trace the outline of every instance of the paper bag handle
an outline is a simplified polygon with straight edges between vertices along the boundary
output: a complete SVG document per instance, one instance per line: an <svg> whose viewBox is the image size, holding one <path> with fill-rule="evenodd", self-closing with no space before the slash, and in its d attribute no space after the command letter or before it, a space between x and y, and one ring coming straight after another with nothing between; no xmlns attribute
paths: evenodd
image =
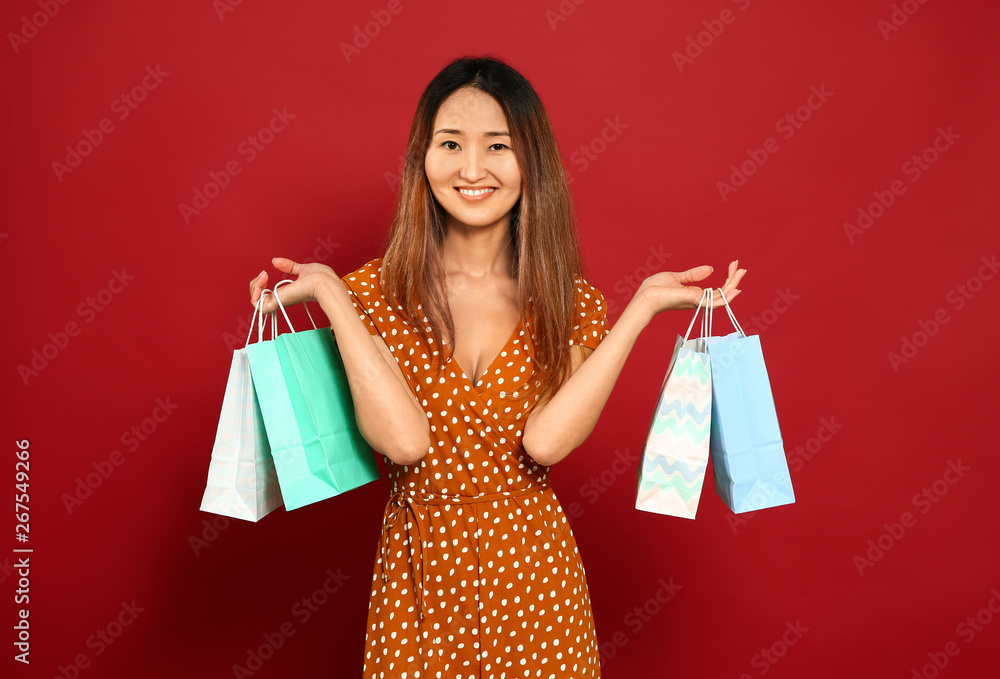
<svg viewBox="0 0 1000 679"><path fill-rule="evenodd" d="M258 338L258 342L263 342L263 327L266 322L264 318L264 314L259 311L265 295L273 292L269 289L264 289L254 308L254 312L250 320L250 327L248 331L248 336L244 346L248 346L252 332L255 318L257 320ZM276 321L275 312L270 313L272 324L272 340L276 338Z"/></svg>
<svg viewBox="0 0 1000 679"><path fill-rule="evenodd" d="M710 337L712 333L712 328L714 296L714 290L710 288L707 288L708 296L705 313L703 315L702 334L702 338Z"/></svg>
<svg viewBox="0 0 1000 679"><path fill-rule="evenodd" d="M720 293L724 302L727 313L734 327L744 339L747 336L743 329L736 318L734 313L730 307L727 298L720 287Z"/></svg>
<svg viewBox="0 0 1000 679"><path fill-rule="evenodd" d="M274 285L274 295L280 309L292 333L296 332L293 327L277 293L277 290L281 285L294 282L294 279L285 279ZM310 321L312 324L314 329L318 329L306 303L302 302Z"/></svg>
<svg viewBox="0 0 1000 679"><path fill-rule="evenodd" d="M686 332L684 337L684 341L687 341L698 315L701 310L706 298L711 298L712 293L711 289L705 289L699 302L698 306ZM705 318L708 312L702 317L702 329L704 334L705 326Z"/></svg>

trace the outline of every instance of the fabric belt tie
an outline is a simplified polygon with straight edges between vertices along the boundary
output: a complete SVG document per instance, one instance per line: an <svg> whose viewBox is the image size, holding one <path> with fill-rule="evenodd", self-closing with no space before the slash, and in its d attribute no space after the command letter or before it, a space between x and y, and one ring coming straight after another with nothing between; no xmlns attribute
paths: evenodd
<svg viewBox="0 0 1000 679"><path fill-rule="evenodd" d="M404 522L400 528L405 532L406 513L410 515L410 522L416 529L416 541L412 535L407 534L410 552L411 571L413 576L413 586L417 597L420 619L424 618L423 594L426 569L423 552L424 538L414 505L471 504L496 501L545 491L551 488L550 484L547 483L533 487L477 496L445 495L438 494L429 495L415 491L394 490L385 508L382 535L380 541L380 551L382 562L382 580L387 583L389 577L388 570L390 549L389 542L391 529L402 516ZM415 549L419 549L419 555L414 554ZM419 574L416 572L419 564Z"/></svg>

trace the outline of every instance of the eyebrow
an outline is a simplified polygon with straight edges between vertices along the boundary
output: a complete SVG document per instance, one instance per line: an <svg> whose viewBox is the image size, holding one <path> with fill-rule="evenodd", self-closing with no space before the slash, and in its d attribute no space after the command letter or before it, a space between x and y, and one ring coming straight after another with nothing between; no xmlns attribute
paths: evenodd
<svg viewBox="0 0 1000 679"><path fill-rule="evenodd" d="M463 135L462 130L452 129L440 129L434 133L435 135L442 134L448 134ZM487 137L510 136L508 132L500 131L488 131L483 133L483 136Z"/></svg>

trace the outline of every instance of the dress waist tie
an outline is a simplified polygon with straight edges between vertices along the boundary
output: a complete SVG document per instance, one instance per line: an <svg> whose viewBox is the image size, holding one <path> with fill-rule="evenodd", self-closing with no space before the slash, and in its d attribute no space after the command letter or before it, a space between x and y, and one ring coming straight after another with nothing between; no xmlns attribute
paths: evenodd
<svg viewBox="0 0 1000 679"><path fill-rule="evenodd" d="M496 501L544 491L551 487L547 483L529 488L512 490L477 496L445 495L438 494L430 495L414 491L397 490L393 492L385 508L382 533L380 541L380 551L382 563L382 580L387 583L389 576L390 531L401 517L405 520L400 527L408 539L413 585L416 596L420 619L424 619L424 607L423 602L426 567L423 552L424 538L414 505L470 504ZM409 514L409 522L416 530L416 537L406 531L406 514ZM419 549L419 555L414 553ZM416 572L419 564L419 574Z"/></svg>

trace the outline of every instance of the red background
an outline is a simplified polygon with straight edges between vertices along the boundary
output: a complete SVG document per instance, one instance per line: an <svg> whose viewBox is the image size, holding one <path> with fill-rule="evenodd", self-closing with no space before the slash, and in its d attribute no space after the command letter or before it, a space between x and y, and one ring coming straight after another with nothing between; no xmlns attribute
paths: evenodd
<svg viewBox="0 0 1000 679"><path fill-rule="evenodd" d="M812 3L781 1L404 3L399 14L385 14L387 2L246 2L223 14L205 0L191 3L72 2L0 59L5 84L2 257L6 306L2 485L12 492L15 440L31 440L31 667L12 662L14 518L8 512L1 564L4 666L30 677L225 677L286 620L296 630L253 677L360 676L368 591L387 488L384 479L339 498L210 532L212 516L198 511L235 337L249 313L247 282L275 256L319 258L343 275L379 253L395 204L393 183L418 97L433 76L457 55L486 53L504 57L533 83L546 106L572 179L586 274L605 294L616 319L646 266L673 271L711 263L716 286L734 257L749 270L735 312L760 332L798 502L736 520L707 483L695 522L634 510L635 459L624 472L614 461L640 452L675 334L687 327L690 312L662 313L641 334L595 431L553 474L564 507L579 503L573 525L587 570L606 677L837 677L934 676L933 658L949 663L940 676L990 676L1000 661L1000 627L987 607L1000 584L996 450L987 428L995 413L997 298L1000 282L980 261L996 254L998 5L988 1L908 3L907 22L883 35L895 8L889 0ZM241 170L199 214L185 222L177 207L233 160ZM843 227L898 179L907 190L852 242ZM295 603L321 586L328 568L349 578L307 622L291 613ZM88 498L68 511L62 499L116 449L124 459ZM778 148L724 201L717 185L772 136ZM237 150L284 106L295 118L251 161ZM52 169L106 117L115 125L71 173ZM832 93L787 140L777 122L807 103L812 85ZM120 440L167 398L178 408L137 446ZM79 330L36 375L18 373L71 321ZM934 143L940 127L957 135L916 180L903 166ZM134 278L97 314L77 311L121 270ZM106 647L93 641L132 599L143 611ZM5 2L0 28L23 33L22 17L41 11L36 1ZM391 18L349 62L340 47L374 18ZM122 120L120 96L138 86L144 99ZM904 364L891 364L905 337L922 345ZM702 50L679 68L675 59L701 31ZM860 574L856 560L881 540L884 551ZM825 417L842 426L827 442L813 441ZM651 602L670 578L680 589L662 606ZM140 90L147 68L167 73L153 90ZM80 653L90 665L76 674L66 669ZM970 469L957 478L945 470L958 461ZM959 625L980 614L979 631Z"/></svg>

